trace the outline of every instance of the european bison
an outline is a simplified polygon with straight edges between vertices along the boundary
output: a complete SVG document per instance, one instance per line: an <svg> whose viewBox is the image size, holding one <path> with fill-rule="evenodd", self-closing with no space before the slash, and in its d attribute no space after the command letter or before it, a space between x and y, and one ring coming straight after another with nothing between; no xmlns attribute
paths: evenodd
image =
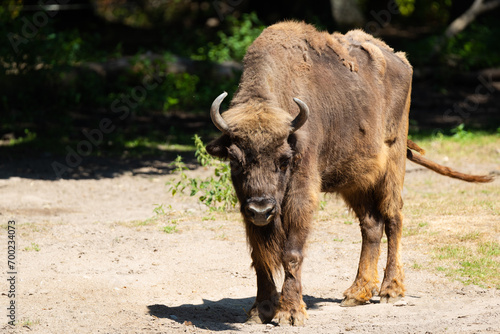
<svg viewBox="0 0 500 334"><path fill-rule="evenodd" d="M221 116L219 107L226 93L216 98L211 108L211 118L223 135L207 145L207 151L214 156L230 160L232 179L240 204L257 279L257 296L249 315L249 322L266 323L276 317L280 323L301 325L307 317L301 286L301 269L304 247L320 192L335 192L340 194L359 219L362 233L362 246L357 276L351 287L345 291L342 306L362 305L378 292L382 302L393 302L405 295L404 276L400 258L400 245L402 230L402 192L406 158L445 175L473 182L488 182L490 177L461 174L427 160L411 150L424 153L417 145L407 139L412 73L412 68L403 53L394 51L383 42L359 30L350 31L346 34L320 32L305 23L285 22L268 27L250 46L244 59L244 69L240 84L228 110ZM377 268L381 239L385 230L388 242L388 256L384 279L379 290ZM279 294L273 276L284 269L284 283Z"/></svg>

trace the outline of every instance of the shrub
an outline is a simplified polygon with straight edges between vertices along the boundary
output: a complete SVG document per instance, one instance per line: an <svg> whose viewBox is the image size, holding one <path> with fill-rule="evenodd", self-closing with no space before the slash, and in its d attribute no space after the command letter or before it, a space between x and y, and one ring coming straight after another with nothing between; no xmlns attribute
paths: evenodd
<svg viewBox="0 0 500 334"><path fill-rule="evenodd" d="M193 59L200 60L208 60L216 62L221 62L231 60L242 61L247 49L250 45L260 34L264 28L264 26L255 13L253 12L248 14L243 14L241 20L239 20L232 16L227 19L230 26L228 35L223 31L219 31L217 34L220 40L220 44L216 44L212 42L208 43L208 47L200 47L198 50L198 54L192 57Z"/></svg>
<svg viewBox="0 0 500 334"><path fill-rule="evenodd" d="M200 193L199 201L208 207L210 211L223 211L233 209L238 201L232 185L231 180L230 166L226 163L214 158L208 154L204 144L199 136L195 135L193 139L196 148L195 155L201 166L214 168L214 175L204 179L198 177L194 178L188 177L185 171L188 169L180 156L172 163L174 173L179 173L179 180L176 182L169 182L170 187L169 190L173 196L179 193L183 193L185 189L189 189L191 197Z"/></svg>

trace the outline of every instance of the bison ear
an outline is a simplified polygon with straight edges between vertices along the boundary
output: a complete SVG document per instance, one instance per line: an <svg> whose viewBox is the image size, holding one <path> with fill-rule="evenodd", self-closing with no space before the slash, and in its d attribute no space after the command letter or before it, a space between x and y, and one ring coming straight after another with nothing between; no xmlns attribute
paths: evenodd
<svg viewBox="0 0 500 334"><path fill-rule="evenodd" d="M224 134L223 135L209 143L206 147L207 152L211 155L222 159L227 159L228 157L228 148L231 144L231 141L228 135Z"/></svg>
<svg viewBox="0 0 500 334"><path fill-rule="evenodd" d="M305 153L304 151L306 142L303 133L297 132L290 134L287 141L291 148L293 152L296 159L300 159L300 157Z"/></svg>

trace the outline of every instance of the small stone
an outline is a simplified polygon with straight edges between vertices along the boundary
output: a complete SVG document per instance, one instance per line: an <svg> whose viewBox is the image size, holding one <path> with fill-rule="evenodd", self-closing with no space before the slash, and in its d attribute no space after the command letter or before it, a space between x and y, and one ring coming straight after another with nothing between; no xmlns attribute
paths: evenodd
<svg viewBox="0 0 500 334"><path fill-rule="evenodd" d="M173 320L178 320L178 317L174 315L170 315L169 317Z"/></svg>
<svg viewBox="0 0 500 334"><path fill-rule="evenodd" d="M404 300L400 300L396 302L392 305L400 307L401 306L408 306L408 302Z"/></svg>

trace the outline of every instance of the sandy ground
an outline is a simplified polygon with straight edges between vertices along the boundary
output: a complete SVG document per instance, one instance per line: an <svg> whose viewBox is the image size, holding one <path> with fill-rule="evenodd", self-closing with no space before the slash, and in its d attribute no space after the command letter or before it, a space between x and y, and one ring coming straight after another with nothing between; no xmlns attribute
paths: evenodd
<svg viewBox="0 0 500 334"><path fill-rule="evenodd" d="M500 333L500 290L464 285L430 269L413 269L410 263L430 261L430 245L413 238L403 238L403 258L406 268L407 297L396 305L379 304L376 297L369 305L352 308L340 308L342 293L352 282L356 273L360 247L360 233L356 223L350 225L337 218L328 219L329 210L344 210L341 202L335 197L314 223L303 271L304 297L310 317L305 327L281 327L274 323L266 325L245 325L245 311L251 307L256 290L254 277L242 224L237 213L212 216L191 197L169 196L165 183L173 176L126 173L112 178L69 180L47 180L13 177L0 179L0 224L5 227L10 218L16 221L16 232L18 271L16 287L18 326L7 326L8 287L6 282L7 230L3 228L1 237L2 271L0 304L1 310L0 332L47 333L333 333ZM459 182L424 171L408 173L406 183L412 185L431 177L439 181L430 185L434 187L451 187ZM159 203L164 204L165 214L160 220L140 224L154 215L153 210ZM485 212L476 218L493 225L498 217ZM165 233L161 228L176 223L177 232ZM383 273L384 255L381 256L379 273Z"/></svg>

